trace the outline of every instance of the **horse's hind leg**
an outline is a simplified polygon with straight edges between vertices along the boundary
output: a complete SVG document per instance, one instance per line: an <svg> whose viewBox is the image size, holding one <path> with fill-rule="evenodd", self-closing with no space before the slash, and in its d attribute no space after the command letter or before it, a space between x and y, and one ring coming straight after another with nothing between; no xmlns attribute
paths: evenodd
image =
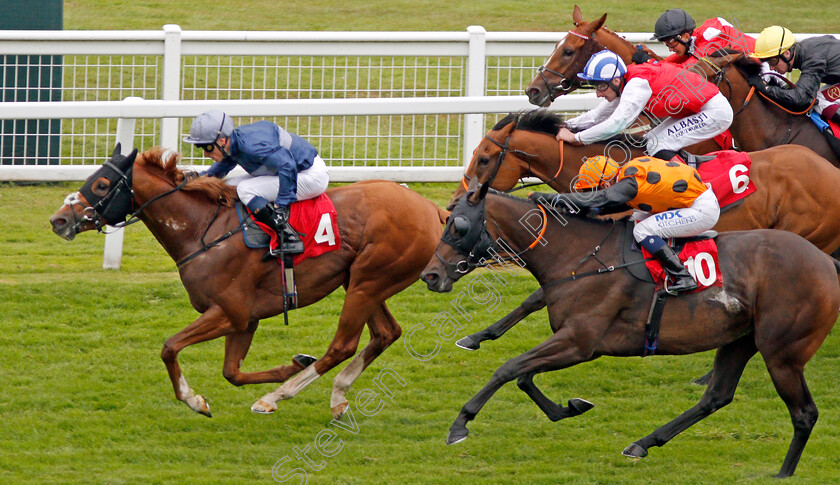
<svg viewBox="0 0 840 485"><path fill-rule="evenodd" d="M276 390L263 396L250 407L253 412L263 414L272 414L277 407L275 402L292 398L326 372L355 354L365 324L381 303L381 295L388 294L380 288L374 286L364 290L357 285L350 284L348 288L336 333L323 357L286 382Z"/></svg>
<svg viewBox="0 0 840 485"><path fill-rule="evenodd" d="M252 321L244 331L236 332L226 336L225 355L223 370L224 377L232 384L236 386L272 382L283 382L309 365L314 362L314 358L303 354L296 355L291 365L284 365L266 371L250 372L241 372L240 368L249 350L255 332L258 326L258 321Z"/></svg>
<svg viewBox="0 0 840 485"><path fill-rule="evenodd" d="M468 350L476 350L480 348L480 342L487 340L494 340L500 337L516 324L529 315L545 307L546 303L542 288L540 288L530 295L523 303L500 320L483 330L465 337L457 341L456 345L461 348Z"/></svg>
<svg viewBox="0 0 840 485"><path fill-rule="evenodd" d="M345 396L346 392L371 362L401 336L401 329L384 303L372 314L368 322L368 327L370 331L370 341L336 377L334 382L330 405L334 419L340 419L345 412L348 404Z"/></svg>
<svg viewBox="0 0 840 485"><path fill-rule="evenodd" d="M757 351L754 334L749 334L718 349L715 360L711 381L699 403L670 422L659 428L649 435L637 441L626 447L622 454L629 457L640 458L647 456L649 448L653 446L662 446L683 431L731 402L742 373L747 363Z"/></svg>
<svg viewBox="0 0 840 485"><path fill-rule="evenodd" d="M787 406L791 417L794 429L794 435L780 471L776 477L781 478L792 476L818 417L818 411L807 387L801 366L796 366L780 359L766 359L766 365L778 393Z"/></svg>

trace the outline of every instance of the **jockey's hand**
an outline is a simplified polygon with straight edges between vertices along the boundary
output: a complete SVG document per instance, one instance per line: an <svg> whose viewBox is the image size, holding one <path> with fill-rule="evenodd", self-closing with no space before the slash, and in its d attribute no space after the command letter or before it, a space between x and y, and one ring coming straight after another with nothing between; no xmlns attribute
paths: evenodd
<svg viewBox="0 0 840 485"><path fill-rule="evenodd" d="M631 58L632 62L636 64L643 64L652 58L648 53L644 51L642 45L637 45L636 50L633 54Z"/></svg>
<svg viewBox="0 0 840 485"><path fill-rule="evenodd" d="M575 145L580 145L582 144L575 139L575 134L568 129L564 127L565 128L561 128L556 137L557 141L563 141Z"/></svg>
<svg viewBox="0 0 840 485"><path fill-rule="evenodd" d="M558 194L556 193L532 192L528 194L528 199L532 201L542 205L547 204L553 204Z"/></svg>
<svg viewBox="0 0 840 485"><path fill-rule="evenodd" d="M758 91L764 93L762 92L766 92L766 84L761 76L749 76L747 79L747 83Z"/></svg>

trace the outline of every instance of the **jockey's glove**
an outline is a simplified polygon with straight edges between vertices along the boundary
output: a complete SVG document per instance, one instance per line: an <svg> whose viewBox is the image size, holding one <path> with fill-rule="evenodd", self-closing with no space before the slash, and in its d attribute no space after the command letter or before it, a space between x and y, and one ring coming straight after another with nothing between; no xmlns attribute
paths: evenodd
<svg viewBox="0 0 840 485"><path fill-rule="evenodd" d="M766 93L767 89L767 85L760 75L750 76L747 79L747 83L758 91L762 93Z"/></svg>
<svg viewBox="0 0 840 485"><path fill-rule="evenodd" d="M652 58L648 53L644 51L642 45L637 45L636 50L633 54L631 58L632 62L636 64L643 64Z"/></svg>

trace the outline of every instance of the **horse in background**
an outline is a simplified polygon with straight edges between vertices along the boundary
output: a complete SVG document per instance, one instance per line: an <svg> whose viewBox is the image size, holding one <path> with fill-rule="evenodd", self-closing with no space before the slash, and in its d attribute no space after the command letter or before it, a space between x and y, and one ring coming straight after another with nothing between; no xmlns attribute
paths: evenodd
<svg viewBox="0 0 840 485"><path fill-rule="evenodd" d="M751 169L749 175L757 190L729 209L722 211L714 229L718 231L761 229L781 229L798 234L811 242L821 250L836 257L840 249L840 171L810 149L800 146L779 146L751 153ZM490 185L494 190L507 191L514 189L519 180L526 177L536 177L560 193L570 192L583 162L588 157L609 153L608 143L580 146L558 143L554 137L562 124L562 118L555 113L543 110L507 114L486 134L474 152L462 182L456 190L449 204L451 210L465 192L469 181L487 179L491 170L499 165ZM545 307L543 291L539 288L518 307L493 325L458 340L457 346L469 350L477 350L483 341L497 339L528 315ZM742 172L731 172L730 179L733 184L744 183ZM641 150L626 153L616 148L616 155L629 157L642 156Z"/></svg>
<svg viewBox="0 0 840 485"><path fill-rule="evenodd" d="M347 410L346 392L367 366L401 336L401 329L384 302L416 281L432 256L446 213L418 194L393 182L366 181L327 190L336 208L341 248L296 264L298 307L313 304L343 285L346 293L335 336L321 359L298 354L290 364L259 372L242 372L240 368L260 321L285 311L280 265L274 261L262 262L263 250L246 248L242 235L234 236L240 224L234 206L236 190L219 179L204 177L192 179L176 167L180 156L164 157L164 150L157 146L140 154L120 155L118 145L109 161L88 179L81 192L68 195L63 206L49 219L55 233L70 241L77 233L119 223L135 208L132 217L140 218L179 267L179 274L194 309L202 315L164 343L162 355L177 398L202 415L212 416L205 398L191 390L176 358L181 350L190 345L225 336L224 377L234 385L286 382L274 392L265 395L251 407L254 412L269 414L277 409L276 401L291 398L324 373L355 355L365 324L370 332L370 341L335 378L330 404L332 414L337 420Z"/></svg>
<svg viewBox="0 0 840 485"><path fill-rule="evenodd" d="M792 144L806 146L836 166L840 166L840 158L820 131L808 116L792 113L762 95L752 96L753 88L747 84L746 77L752 75L760 75L760 63L744 58L743 53L725 49L723 57L707 57L705 61L695 63L690 68L715 83L731 104L735 116L729 129L739 149L751 152L775 146ZM604 26L607 14L592 22L585 21L579 8L575 6L573 16L575 28L557 45L547 61L525 89L531 103L538 106L547 107L557 97L571 92L581 86L580 79L576 77L594 53L604 49L612 50L629 66L637 47ZM691 153L701 154L720 149L715 142L705 142L685 148ZM662 60L659 56L648 49L643 48L653 59ZM727 69L733 63L736 69Z"/></svg>

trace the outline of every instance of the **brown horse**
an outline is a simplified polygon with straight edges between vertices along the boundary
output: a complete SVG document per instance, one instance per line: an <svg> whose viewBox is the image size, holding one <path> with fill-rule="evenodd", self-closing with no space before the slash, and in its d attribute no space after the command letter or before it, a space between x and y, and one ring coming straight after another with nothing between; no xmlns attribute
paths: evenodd
<svg viewBox="0 0 840 485"><path fill-rule="evenodd" d="M538 373L562 369L603 356L631 357L641 355L653 284L640 284L627 271L603 271L600 277L586 278L605 265L620 262L622 238L609 222L557 214L564 219L559 223L544 215L541 236L546 245L534 244L534 236L519 223L538 211L532 202L507 196L487 195L488 182L461 199L451 214L435 256L421 275L431 291L450 291L454 282L482 262L493 261L493 246L511 248L542 286L548 303L549 321L553 333L546 341L501 366L483 388L465 404L448 432L448 445L467 438L467 425L499 388L512 379L552 421L576 416L594 407L584 399L571 399L565 407L553 402L539 390L532 379ZM663 354L681 355L718 348L711 383L698 404L649 435L629 445L622 454L642 459L652 446L662 446L684 430L731 402L743 369L755 353L760 352L779 395L788 407L795 431L778 477L792 476L818 415L802 371L834 325L840 307L839 264L801 237L786 231L761 230L725 233L718 236L719 266L724 274L722 287L667 299L658 343ZM599 245L598 258L585 257ZM567 276L578 272L576 281Z"/></svg>
<svg viewBox="0 0 840 485"><path fill-rule="evenodd" d="M809 149L801 146L772 147L752 154L750 177L757 189L736 206L722 212L714 229L718 231L761 229L782 229L801 235L827 254L835 253L840 247L840 171ZM491 187L503 191L511 190L522 177L536 176L559 192L570 192L573 181L586 157L603 154L607 145L595 144L587 146L559 145L554 137L563 121L558 115L544 110L535 110L530 112L506 115L487 134L475 151L463 182L453 196L450 206L465 193L466 179L486 179L491 169L503 159ZM460 347L470 350L478 349L482 341L495 340L528 315L544 307L545 303L541 290L537 290L519 307L491 326L457 341ZM616 154L625 154L616 148ZM631 152L633 157L641 152Z"/></svg>
<svg viewBox="0 0 840 485"><path fill-rule="evenodd" d="M273 413L278 400L291 398L315 379L355 354L366 323L371 335L370 342L334 380L330 411L337 420L346 410L345 393L364 369L401 335L401 329L385 305L385 300L413 284L432 255L446 214L416 193L391 182L369 181L327 190L336 207L341 249L306 260L295 266L299 308L317 302L341 285L347 292L335 335L322 359L298 355L291 364L260 372L241 372L240 366L247 353L260 320L283 312L280 266L274 261L262 262L263 251L246 248L242 235L234 235L239 223L233 204L236 189L215 178L201 177L187 182L185 174L176 168L177 156L162 160L163 149L155 148L138 155L135 149L127 158L119 155L119 146L107 163L49 219L56 234L70 241L76 233L124 221L132 203L137 209L132 215L142 220L179 267L180 276L199 318L165 342L161 353L177 397L198 413L211 416L206 400L191 390L178 364L177 355L186 346L224 336L226 340L223 374L234 385L287 381L278 390L263 397L251 409L256 412Z"/></svg>
<svg viewBox="0 0 840 485"><path fill-rule="evenodd" d="M717 84L732 106L735 116L729 129L739 148L745 151L756 151L775 146L790 144L806 146L836 166L840 166L840 160L820 131L807 116L792 114L761 95L753 96L745 75L759 75L760 65L752 61L742 60L735 63L736 69L727 69L734 59L743 56L739 52L737 56L728 56L697 63L691 68ZM606 19L606 14L596 21L588 22L583 19L580 9L575 5L573 16L575 28L556 47L545 64L525 89L531 104L546 107L558 96L569 93L581 85L578 74L593 54L605 48L614 52L628 64L637 47L603 26ZM688 148L689 152L702 154L719 148L706 142ZM646 50L655 59L661 59L652 52Z"/></svg>

